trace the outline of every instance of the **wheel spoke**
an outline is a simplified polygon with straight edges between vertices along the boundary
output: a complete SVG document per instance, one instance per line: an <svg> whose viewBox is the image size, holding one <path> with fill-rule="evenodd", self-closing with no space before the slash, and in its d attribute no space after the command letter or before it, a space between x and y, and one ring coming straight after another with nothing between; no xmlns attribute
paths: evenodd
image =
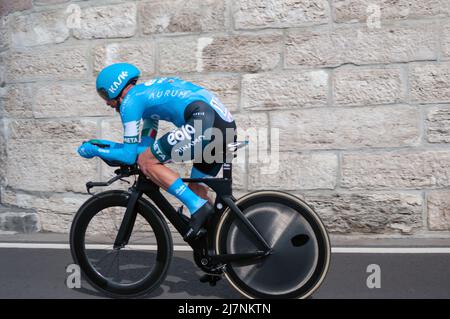
<svg viewBox="0 0 450 319"><path fill-rule="evenodd" d="M159 249L157 254L148 250L158 243L164 243L167 239L165 222L151 206L144 206L142 211L138 211L129 240L129 244L119 249L114 249L115 236L120 228L128 200L123 194L112 192L94 199L82 207L74 220L73 229L77 229L79 235L71 236L71 248L78 264L83 267L83 271L95 288L109 293L115 296L126 296L132 294L140 293L136 288L146 291L166 275L171 256L169 243L164 244L167 249Z"/></svg>
<svg viewBox="0 0 450 319"><path fill-rule="evenodd" d="M146 239L150 239L150 237L145 235L144 235L140 237L135 237L131 238L133 239L133 242L138 242L142 241Z"/></svg>
<svg viewBox="0 0 450 319"><path fill-rule="evenodd" d="M114 250L109 252L108 252L102 257L98 260L98 264L101 264L105 259L106 258L108 257L115 252Z"/></svg>
<svg viewBox="0 0 450 319"><path fill-rule="evenodd" d="M108 272L107 270L106 274L109 275L112 268L116 259L117 259L120 253L120 250L117 250L118 253L115 256L109 268L108 267ZM107 277L109 277L108 275Z"/></svg>

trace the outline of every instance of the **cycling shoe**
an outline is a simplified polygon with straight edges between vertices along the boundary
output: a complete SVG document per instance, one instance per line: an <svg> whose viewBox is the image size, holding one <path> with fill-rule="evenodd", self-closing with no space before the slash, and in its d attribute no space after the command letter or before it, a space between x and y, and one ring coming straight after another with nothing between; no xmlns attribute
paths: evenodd
<svg viewBox="0 0 450 319"><path fill-rule="evenodd" d="M207 201L199 210L192 215L189 224L190 228L184 237L185 241L199 238L206 232L202 227L206 222L208 218L214 213L214 207Z"/></svg>

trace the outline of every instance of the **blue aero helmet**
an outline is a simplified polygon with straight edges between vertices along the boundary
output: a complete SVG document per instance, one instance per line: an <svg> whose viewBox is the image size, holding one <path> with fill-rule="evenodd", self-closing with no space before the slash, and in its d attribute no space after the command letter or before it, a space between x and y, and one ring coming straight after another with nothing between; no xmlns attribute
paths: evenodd
<svg viewBox="0 0 450 319"><path fill-rule="evenodd" d="M141 73L139 69L133 65L128 63L116 63L108 66L103 69L98 75L96 81L96 88L99 95L105 100L111 100L116 99L127 85L133 82L136 82L139 77Z"/></svg>

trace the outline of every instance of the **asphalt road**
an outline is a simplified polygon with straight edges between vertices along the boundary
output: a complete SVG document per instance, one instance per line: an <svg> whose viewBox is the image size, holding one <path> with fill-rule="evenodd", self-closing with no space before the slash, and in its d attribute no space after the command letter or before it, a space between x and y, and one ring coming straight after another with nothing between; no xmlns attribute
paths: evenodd
<svg viewBox="0 0 450 319"><path fill-rule="evenodd" d="M314 299L331 298L450 298L450 253L402 253L398 254L388 253L333 253L331 266L326 280L313 297ZM0 298L101 298L102 296L94 290L83 280L81 289L69 289L66 285L66 266L72 263L70 252L64 249L37 249L15 248L0 248ZM207 284L200 283L198 279L202 273L196 269L191 257L191 252L176 251L174 255L169 273L163 285L151 294L148 298L202 298L241 298L239 294L233 290L225 279L218 282L217 287L211 287ZM366 268L372 264L379 265L381 273L380 288L368 288L366 282L369 275Z"/></svg>

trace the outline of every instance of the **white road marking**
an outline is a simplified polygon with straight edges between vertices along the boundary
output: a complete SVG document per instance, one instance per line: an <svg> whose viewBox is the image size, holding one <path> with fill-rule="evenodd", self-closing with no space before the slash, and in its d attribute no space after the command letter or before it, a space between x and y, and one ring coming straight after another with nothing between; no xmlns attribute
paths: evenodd
<svg viewBox="0 0 450 319"><path fill-rule="evenodd" d="M333 253L356 253L363 254L361 253L384 254L450 254L450 247L335 247L331 249Z"/></svg>
<svg viewBox="0 0 450 319"><path fill-rule="evenodd" d="M49 243L0 243L0 248L11 248L34 249L63 249L67 250L70 249L69 244ZM128 245L127 248L132 249L151 250L156 251L157 245ZM90 249L112 249L112 245L96 244L86 245ZM175 251L192 251L191 247L184 245L175 245L174 248Z"/></svg>
<svg viewBox="0 0 450 319"><path fill-rule="evenodd" d="M450 254L450 247L332 247L332 253L354 253L361 254L365 253L376 254ZM0 243L0 248L11 248L34 249L70 249L69 244L51 243ZM156 250L156 245L131 245L127 247L130 249ZM92 249L112 249L112 245L95 244L87 246ZM174 245L174 251L192 251L191 247L184 245Z"/></svg>

